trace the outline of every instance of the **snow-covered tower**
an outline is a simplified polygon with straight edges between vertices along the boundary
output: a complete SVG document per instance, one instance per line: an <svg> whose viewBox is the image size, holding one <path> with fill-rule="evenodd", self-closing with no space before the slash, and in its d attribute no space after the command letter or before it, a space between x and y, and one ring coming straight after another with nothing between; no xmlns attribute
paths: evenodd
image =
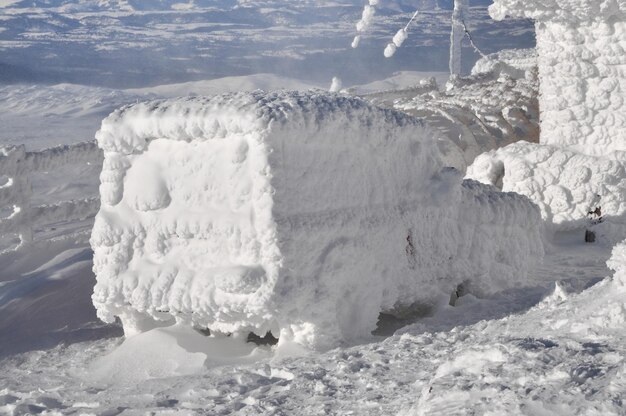
<svg viewBox="0 0 626 416"><path fill-rule="evenodd" d="M569 149L584 154L624 160L626 156L626 92L626 0L495 0L489 11L492 17L498 21L507 17L530 18L535 20L540 81L541 143Z"/></svg>

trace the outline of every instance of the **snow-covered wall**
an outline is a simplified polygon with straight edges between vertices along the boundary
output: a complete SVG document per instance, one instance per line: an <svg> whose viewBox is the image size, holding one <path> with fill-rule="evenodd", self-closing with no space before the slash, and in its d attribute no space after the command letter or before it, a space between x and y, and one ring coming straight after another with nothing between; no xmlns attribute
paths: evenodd
<svg viewBox="0 0 626 416"><path fill-rule="evenodd" d="M491 15L498 20L507 16L531 18L536 20L536 29L540 87L541 129L541 143L570 149L587 155L604 156L617 159L626 157L626 51L626 0L496 0L490 8Z"/></svg>
<svg viewBox="0 0 626 416"><path fill-rule="evenodd" d="M123 108L105 119L96 137L105 154L101 191L102 205L93 229L94 269L98 280L92 297L100 317L108 322L120 315L128 334L176 320L220 332L253 331L261 335L268 331L318 349L366 335L375 328L379 312L418 302L433 304L434 299L446 299L459 283L466 281L477 295L525 284L528 269L543 256L539 210L525 198L470 181L462 183L460 173L444 167L438 141L421 121L396 111L377 108L360 99L326 93L253 93L147 102Z"/></svg>

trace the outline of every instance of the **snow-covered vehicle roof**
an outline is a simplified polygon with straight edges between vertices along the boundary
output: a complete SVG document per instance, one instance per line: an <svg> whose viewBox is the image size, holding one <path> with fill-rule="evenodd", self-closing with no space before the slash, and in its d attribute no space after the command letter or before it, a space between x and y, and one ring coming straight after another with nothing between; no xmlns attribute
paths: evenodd
<svg viewBox="0 0 626 416"><path fill-rule="evenodd" d="M546 21L550 20L561 21L603 21L613 17L623 19L626 15L626 0L494 0L494 4L490 6L489 11L490 15L496 20L502 20L507 17L528 18L540 21Z"/></svg>

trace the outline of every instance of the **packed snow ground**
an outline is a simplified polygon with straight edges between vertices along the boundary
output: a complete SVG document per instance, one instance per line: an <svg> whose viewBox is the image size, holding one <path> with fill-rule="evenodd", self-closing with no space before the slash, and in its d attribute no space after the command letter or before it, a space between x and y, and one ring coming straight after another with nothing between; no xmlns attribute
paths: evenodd
<svg viewBox="0 0 626 416"><path fill-rule="evenodd" d="M29 309L29 315L49 332L30 333L30 341L75 335L74 341L91 340L38 351L35 343L24 354L8 355L1 362L0 409L9 414L39 413L56 414L165 414L412 414L580 414L623 415L623 393L626 386L624 284L624 246L615 249L611 266L620 270L614 279L601 279L612 274L603 263L611 256L611 247L583 244L580 234L561 235L550 248L545 264L532 272L540 282L536 287L513 290L480 300L470 295L460 298L455 307L445 307L433 315L420 310L406 322L414 322L390 337L372 336L370 342L321 354L299 351L273 351L234 339L220 344L197 333L180 328L160 329L126 340L105 337L119 335L119 326L104 327L95 317L93 309L85 299L94 280L89 268L89 252L77 250L57 258L29 276L43 280L42 293L29 295L35 305L45 294L45 285L66 285L73 288L74 302L39 302L49 308ZM52 320L61 313L82 318L82 322L63 325ZM2 318L15 321L23 310L5 315L12 305L3 297ZM387 334L393 330L393 322L380 330ZM5 286L28 281L28 275ZM3 330L2 340L11 332ZM51 315L51 307L61 308ZM31 304L17 303L26 309Z"/></svg>

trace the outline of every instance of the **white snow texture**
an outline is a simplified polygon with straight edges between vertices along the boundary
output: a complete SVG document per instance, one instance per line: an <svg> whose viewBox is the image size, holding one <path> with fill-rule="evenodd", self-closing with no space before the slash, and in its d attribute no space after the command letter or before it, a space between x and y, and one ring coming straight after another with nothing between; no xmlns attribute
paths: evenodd
<svg viewBox="0 0 626 416"><path fill-rule="evenodd" d="M508 146L479 155L467 171L467 177L500 187L505 192L515 192L527 196L540 207L543 219L564 229L577 227L589 217L589 213L600 207L603 215L617 217L626 214L626 161L593 157L553 146L518 142Z"/></svg>
<svg viewBox="0 0 626 416"><path fill-rule="evenodd" d="M493 17L502 19L505 15L536 18L541 120L540 146L520 143L480 156L468 170L468 177L494 184L500 182L503 190L518 192L528 196L541 207L543 218L561 227L575 227L590 216L590 212L600 208L604 220L608 220L622 230L626 230L624 216L626 209L626 124L625 109L626 75L623 69L626 65L626 55L622 46L626 38L626 1L606 0L525 1L499 0L489 9ZM605 225L599 228L612 235L607 242L622 237Z"/></svg>
<svg viewBox="0 0 626 416"><path fill-rule="evenodd" d="M524 197L502 193L473 181L462 183L460 173L443 165L437 141L419 119L370 105L364 100L326 93L252 93L226 94L212 98L189 98L137 104L118 110L104 120L96 139L105 153L101 190L102 207L96 218L91 240L97 284L92 298L100 316L105 322L121 316L127 335L176 321L225 333L249 331L262 335L267 331L319 350L368 335L376 326L378 312L417 302L431 304L444 300L463 281L477 294L527 284L527 270L543 257L540 211Z"/></svg>
<svg viewBox="0 0 626 416"><path fill-rule="evenodd" d="M538 19L536 29L540 86L541 130L541 143L562 146L588 155L603 156L622 160L626 159L626 117L624 117L626 84L626 75L623 69L626 65L626 54L622 45L626 37L626 0L590 0L528 1L498 0L490 9L491 15L498 19L506 15Z"/></svg>

